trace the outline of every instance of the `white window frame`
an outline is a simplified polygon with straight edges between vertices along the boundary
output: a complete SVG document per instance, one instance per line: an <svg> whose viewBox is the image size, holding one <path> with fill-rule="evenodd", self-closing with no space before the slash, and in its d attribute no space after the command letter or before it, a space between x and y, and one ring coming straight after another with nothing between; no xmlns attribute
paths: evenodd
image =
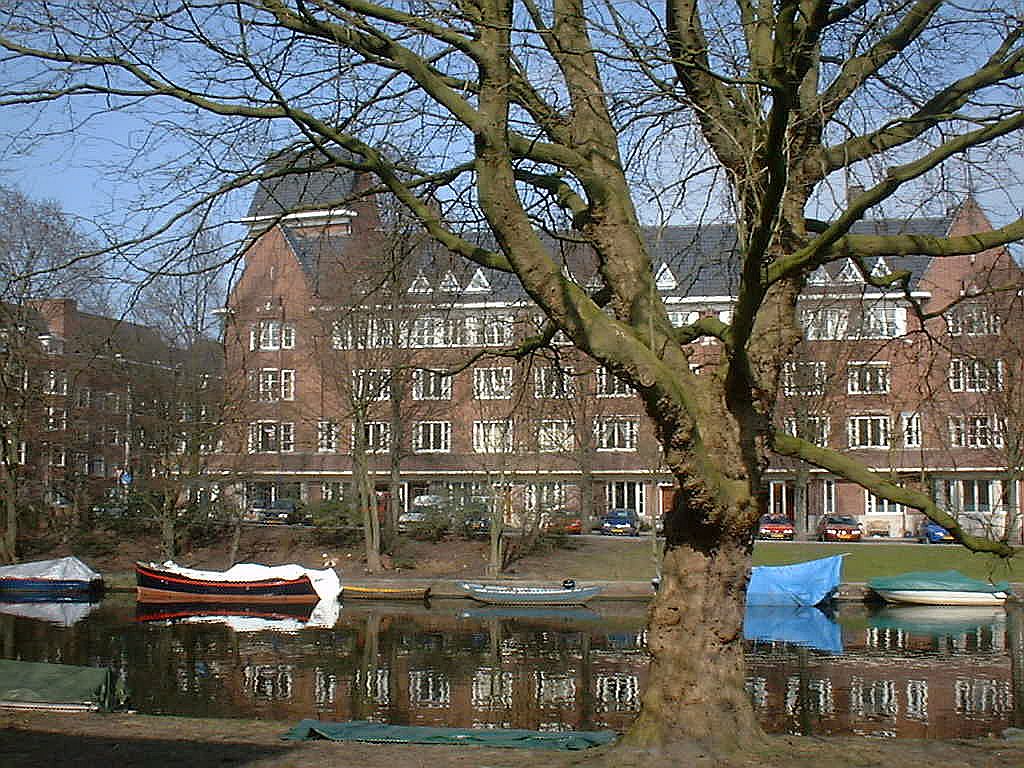
<svg viewBox="0 0 1024 768"><path fill-rule="evenodd" d="M844 308L820 307L816 308L808 308L800 310L800 320L806 340L841 340L847 338L849 322L849 310Z"/></svg>
<svg viewBox="0 0 1024 768"><path fill-rule="evenodd" d="M794 416L785 417L785 431L791 435L808 441L820 447L828 447L831 431L831 420L827 414L807 414L800 417Z"/></svg>
<svg viewBox="0 0 1024 768"><path fill-rule="evenodd" d="M570 367L565 368L557 366L540 366L534 369L534 398L539 399L567 399L575 396L575 390L574 369Z"/></svg>
<svg viewBox="0 0 1024 768"><path fill-rule="evenodd" d="M602 367L597 370L597 397L632 397L636 392L628 383L606 368Z"/></svg>
<svg viewBox="0 0 1024 768"><path fill-rule="evenodd" d="M323 453L332 453L337 451L338 441L338 423L328 420L319 420L317 426L317 451Z"/></svg>
<svg viewBox="0 0 1024 768"><path fill-rule="evenodd" d="M352 371L352 394L359 402L382 401L390 399L391 393L391 371L387 369L356 369Z"/></svg>
<svg viewBox="0 0 1024 768"><path fill-rule="evenodd" d="M784 394L788 396L815 396L824 395L828 376L828 366L826 361L788 361L784 364L782 376Z"/></svg>
<svg viewBox="0 0 1024 768"><path fill-rule="evenodd" d="M51 369L47 371L46 384L44 388L44 393L52 395L67 395L68 389L68 374L66 370L58 369Z"/></svg>
<svg viewBox="0 0 1024 768"><path fill-rule="evenodd" d="M294 423L261 420L249 423L249 433L248 452L254 454L290 453L294 451L295 444L294 435ZM264 440L268 435L277 447L271 449L263 448ZM266 433L264 429L272 429L273 433Z"/></svg>
<svg viewBox="0 0 1024 768"><path fill-rule="evenodd" d="M258 399L262 402L293 401L295 397L295 371L291 369L261 368L257 371L257 381Z"/></svg>
<svg viewBox="0 0 1024 768"><path fill-rule="evenodd" d="M891 445L892 436L891 419L889 415L877 414L857 414L847 418L848 447L852 449L888 449Z"/></svg>
<svg viewBox="0 0 1024 768"><path fill-rule="evenodd" d="M1003 384L1003 362L1000 358L994 361L994 370L991 369L988 362L974 358L951 358L949 365L948 385L951 392L978 392L1001 391Z"/></svg>
<svg viewBox="0 0 1024 768"><path fill-rule="evenodd" d="M903 505L875 495L865 489L864 492L864 514L870 516L902 516L906 511Z"/></svg>
<svg viewBox="0 0 1024 768"><path fill-rule="evenodd" d="M374 454L382 453L386 453L390 450L391 438L391 423L384 421L368 421L363 423L364 435L364 444L366 452Z"/></svg>
<svg viewBox="0 0 1024 768"><path fill-rule="evenodd" d="M450 400L452 396L452 377L445 373L423 369L414 369L413 374L413 399L418 401L425 400Z"/></svg>
<svg viewBox="0 0 1024 768"><path fill-rule="evenodd" d="M46 427L47 431L67 431L68 417L67 409L62 407L47 406L47 418Z"/></svg>
<svg viewBox="0 0 1024 768"><path fill-rule="evenodd" d="M877 303L863 308L862 312L859 338L866 339L889 339L901 337L906 334L906 309L892 304Z"/></svg>
<svg viewBox="0 0 1024 768"><path fill-rule="evenodd" d="M57 446L51 445L50 448L49 465L55 467L67 467L67 449L63 446Z"/></svg>
<svg viewBox="0 0 1024 768"><path fill-rule="evenodd" d="M502 453L511 453L514 449L514 436L513 423L511 419L501 420L477 420L473 422L473 432L472 436L474 452L491 454Z"/></svg>
<svg viewBox="0 0 1024 768"><path fill-rule="evenodd" d="M1003 443L1004 422L996 415L988 414L970 414L948 417L950 443L951 447L978 449L1002 447Z"/></svg>
<svg viewBox="0 0 1024 768"><path fill-rule="evenodd" d="M504 400L511 399L513 387L513 369L509 366L499 368L474 368L473 373L473 388L474 398L480 400Z"/></svg>
<svg viewBox="0 0 1024 768"><path fill-rule="evenodd" d="M1001 318L994 308L978 302L961 303L946 314L947 333L951 336L971 336L994 335L1001 333L1002 329Z"/></svg>
<svg viewBox="0 0 1024 768"><path fill-rule="evenodd" d="M466 318L465 331L466 342L475 346L502 346L510 344L513 340L514 322L514 316L507 314L483 314Z"/></svg>
<svg viewBox="0 0 1024 768"><path fill-rule="evenodd" d="M918 448L922 447L922 437L921 418L919 413L915 412L902 412L900 415L900 434L902 438L902 444L904 448Z"/></svg>
<svg viewBox="0 0 1024 768"><path fill-rule="evenodd" d="M848 364L848 394L889 394L891 390L891 367L889 361L853 361Z"/></svg>
<svg viewBox="0 0 1024 768"><path fill-rule="evenodd" d="M637 450L639 434L639 418L631 416L615 416L599 417L594 421L596 450L610 452L631 452Z"/></svg>
<svg viewBox="0 0 1024 768"><path fill-rule="evenodd" d="M293 349L295 345L295 329L293 325L279 320L261 320L250 328L250 351L276 351L286 349Z"/></svg>
<svg viewBox="0 0 1024 768"><path fill-rule="evenodd" d="M565 453L575 449L575 426L573 420L563 419L541 419L537 425L537 436L538 452L543 453Z"/></svg>
<svg viewBox="0 0 1024 768"><path fill-rule="evenodd" d="M420 421L413 424L413 449L415 453L451 453L452 425L450 421Z"/></svg>

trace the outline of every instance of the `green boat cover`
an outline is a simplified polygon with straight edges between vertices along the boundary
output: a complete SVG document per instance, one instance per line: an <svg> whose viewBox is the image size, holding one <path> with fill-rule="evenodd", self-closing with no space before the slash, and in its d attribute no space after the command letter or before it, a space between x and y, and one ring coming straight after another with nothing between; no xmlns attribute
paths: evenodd
<svg viewBox="0 0 1024 768"><path fill-rule="evenodd" d="M99 668L8 660L0 660L0 706L39 709L72 710L88 710L109 709L114 702L115 695L111 671L105 668Z"/></svg>
<svg viewBox="0 0 1024 768"><path fill-rule="evenodd" d="M441 727L388 725L366 721L324 722L306 718L282 737L289 740L302 740L323 739L339 741L359 741L381 743L454 745L470 745L486 747L562 750L580 750L608 744L618 736L613 730L549 732L513 729L476 729Z"/></svg>
<svg viewBox="0 0 1024 768"><path fill-rule="evenodd" d="M870 580L867 585L874 590L954 591L963 592L976 592L989 593L995 591L1009 592L1009 582L992 583L968 577L955 570L938 572L912 572L890 577L881 577Z"/></svg>

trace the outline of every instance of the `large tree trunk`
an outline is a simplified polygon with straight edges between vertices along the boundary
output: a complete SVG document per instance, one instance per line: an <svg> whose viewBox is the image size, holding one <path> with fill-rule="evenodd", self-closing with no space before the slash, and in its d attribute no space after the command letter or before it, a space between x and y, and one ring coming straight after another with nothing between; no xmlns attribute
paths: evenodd
<svg viewBox="0 0 1024 768"><path fill-rule="evenodd" d="M750 541L723 540L717 547L703 551L685 546L668 546L664 554L660 587L650 610L648 644L652 659L641 714L623 741L626 745L650 747L676 742L684 732L695 746L720 753L752 746L762 733L744 686L745 669L742 628L751 552Z"/></svg>

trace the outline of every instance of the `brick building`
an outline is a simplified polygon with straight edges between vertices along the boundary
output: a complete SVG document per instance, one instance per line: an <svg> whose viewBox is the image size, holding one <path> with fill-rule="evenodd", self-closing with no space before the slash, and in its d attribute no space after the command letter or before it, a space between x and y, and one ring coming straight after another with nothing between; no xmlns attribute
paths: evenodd
<svg viewBox="0 0 1024 768"><path fill-rule="evenodd" d="M283 176L261 186L251 205L245 267L225 307L227 378L240 404L234 431L225 438L225 458L246 471L244 502L252 507L283 496L313 502L342 495L353 478L353 461L365 461L377 491L383 493L392 472L399 478L404 505L421 493L500 502L511 518L526 511L570 507L593 515L614 507L634 508L644 519L658 518L671 503L673 480L660 465L658 444L638 398L624 384L580 356L556 336L539 353L519 359L500 352L545 332L543 320L513 278L460 261L435 247L387 232L372 199L331 207L321 202L349 198L360 180L337 173ZM1006 477L1002 417L981 402L979 359L1004 371L988 380L993 390L1020 362L974 344L1001 338L999 313L981 292L1018 275L1006 250L940 260L909 256L878 259L866 268L877 277L910 270L906 288L873 289L853 262L835 264L816 273L799 309L808 339L785 372L778 426L855 453L869 465L933 489L951 508L979 516L979 525L1003 526L1019 495ZM735 234L729 226L652 228L648 242L658 285L674 323L681 325L710 312L728 321L735 292ZM850 512L890 536L915 529L915 517L830 477L780 462L771 468L767 504L773 510L799 519L805 531L826 511ZM989 227L979 209L970 201L945 218L860 222L858 232L957 234ZM585 287L594 271L585 251L557 241L566 270ZM694 367L714 364L716 344L709 340L693 352ZM909 309L907 295L938 316L923 321Z"/></svg>
<svg viewBox="0 0 1024 768"><path fill-rule="evenodd" d="M190 453L214 451L215 413L219 413L220 345L212 343L186 351L170 347L154 328L80 311L74 299L45 299L0 308L0 408L3 414L3 450L4 494L13 494L19 506L44 510L71 508L82 512L133 489L155 489L169 477L180 475Z"/></svg>

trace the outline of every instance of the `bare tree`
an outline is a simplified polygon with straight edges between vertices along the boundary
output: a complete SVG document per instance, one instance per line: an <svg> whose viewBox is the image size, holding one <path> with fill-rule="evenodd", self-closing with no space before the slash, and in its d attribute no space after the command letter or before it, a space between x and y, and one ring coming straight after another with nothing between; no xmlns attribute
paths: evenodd
<svg viewBox="0 0 1024 768"><path fill-rule="evenodd" d="M651 680L642 711L625 742L646 745L692 740L722 750L758 743L759 727L743 687L741 624L753 533L762 509L764 470L772 450L812 464L940 521L971 549L1009 556L1006 543L973 537L923 493L870 471L854 457L773 429L781 367L801 335L795 306L810 274L823 263L851 257L870 285L905 291L908 274L871 275L866 261L884 253L956 258L1024 237L1024 218L986 232L945 237L851 231L873 206L910 206L935 194L927 185L947 180L967 151L982 173L998 173L1019 149L1024 44L1019 2L965 6L931 0L892 4L869 2L700 3L672 0L662 6L612 3L379 3L350 1L180 4L153 16L131 3L106 3L92 15L79 4L57 0L8 8L0 38L9 59L0 104L12 106L99 98L104 106L160 101L158 140L175 127L196 159L217 154L218 194L254 179L250 166L226 177L261 137L286 132L322 166L342 165L371 172L451 251L488 269L514 274L557 331L639 392L679 487L668 519L661 587L650 617ZM710 315L674 328L656 285L638 208L647 198L651 208L697 214L704 200L723 202L735 218L735 244L716 259L734 296L731 316ZM571 219L574 239L593 255L594 274L576 275L554 256L544 235L563 216ZM693 345L713 337L722 349L719 363L699 376L690 369ZM838 180L860 181L866 189L842 205L829 196ZM547 343L546 332L523 347ZM489 238L467 237L483 227ZM981 163L990 151L999 165Z"/></svg>

